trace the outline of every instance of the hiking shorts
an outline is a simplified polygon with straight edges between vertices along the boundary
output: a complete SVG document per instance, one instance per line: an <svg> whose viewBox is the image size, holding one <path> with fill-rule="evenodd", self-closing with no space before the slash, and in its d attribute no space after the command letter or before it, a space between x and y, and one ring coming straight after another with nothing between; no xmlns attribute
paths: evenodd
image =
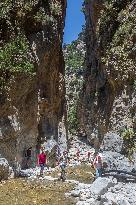
<svg viewBox="0 0 136 205"><path fill-rule="evenodd" d="M102 175L102 168L96 168L96 177L101 177Z"/></svg>
<svg viewBox="0 0 136 205"><path fill-rule="evenodd" d="M43 171L45 166L45 164L40 164L41 171Z"/></svg>

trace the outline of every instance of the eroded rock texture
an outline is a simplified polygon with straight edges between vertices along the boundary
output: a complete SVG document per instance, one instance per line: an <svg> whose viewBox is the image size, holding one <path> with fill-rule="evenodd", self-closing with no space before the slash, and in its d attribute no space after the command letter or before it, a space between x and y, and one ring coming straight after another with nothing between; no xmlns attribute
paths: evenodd
<svg viewBox="0 0 136 205"><path fill-rule="evenodd" d="M0 17L1 26L0 39L0 45L2 49L1 57L0 72L1 77L0 102L1 109L0 114L0 154L7 159L12 166L16 159L23 167L25 163L24 160L27 149L32 147L32 157L35 158L35 151L45 139L49 139L52 135L57 141L58 133L58 125L62 118L64 109L65 100L64 96L65 92L64 85L64 64L62 50L62 42L66 2L65 0L59 1L46 1L42 0L28 1L9 1L0 3L0 6L4 11ZM9 63L7 66L3 56L6 49L8 54ZM15 39L19 39L17 43Z"/></svg>
<svg viewBox="0 0 136 205"><path fill-rule="evenodd" d="M113 131L119 133L126 128L131 128L135 130L135 93L136 89L135 85L136 81L136 67L135 48L136 38L135 34L136 24L136 0L116 0L112 1L104 0L89 0L85 2L86 28L86 44L87 48L86 61L86 71L84 79L84 84L80 108L81 112L80 119L80 123L84 128L90 141L97 136L100 142L107 131Z"/></svg>

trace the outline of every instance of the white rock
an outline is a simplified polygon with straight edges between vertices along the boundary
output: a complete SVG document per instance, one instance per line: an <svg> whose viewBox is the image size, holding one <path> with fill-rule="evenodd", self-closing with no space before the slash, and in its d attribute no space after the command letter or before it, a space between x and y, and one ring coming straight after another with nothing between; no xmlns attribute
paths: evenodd
<svg viewBox="0 0 136 205"><path fill-rule="evenodd" d="M101 195L105 193L107 192L105 191L107 191L109 187L111 187L115 185L114 181L108 178L102 178L100 177L96 179L93 183L90 189L90 192L95 195Z"/></svg>
<svg viewBox="0 0 136 205"><path fill-rule="evenodd" d="M88 191L90 190L85 190L85 191L80 193L80 200L83 201L90 198L91 196L90 192Z"/></svg>
<svg viewBox="0 0 136 205"><path fill-rule="evenodd" d="M121 199L119 203L119 205L130 205L130 203L125 199Z"/></svg>
<svg viewBox="0 0 136 205"><path fill-rule="evenodd" d="M117 169L127 171L131 171L134 166L135 165L132 165L128 159L124 156L119 153L110 151L105 151L102 153L103 157L103 161L107 163L108 167L106 169L108 170L113 169Z"/></svg>
<svg viewBox="0 0 136 205"><path fill-rule="evenodd" d="M70 197L71 195L71 193L65 193L66 198L67 197Z"/></svg>
<svg viewBox="0 0 136 205"><path fill-rule="evenodd" d="M91 204L85 201L79 201L75 204L78 205L89 205Z"/></svg>
<svg viewBox="0 0 136 205"><path fill-rule="evenodd" d="M9 166L8 161L4 158L0 157L0 181L3 179L8 179L9 175Z"/></svg>
<svg viewBox="0 0 136 205"><path fill-rule="evenodd" d="M111 133L107 133L104 137L102 147L102 149L106 151L121 152L122 148L123 140L120 136L115 133L109 132Z"/></svg>
<svg viewBox="0 0 136 205"><path fill-rule="evenodd" d="M71 192L71 196L75 197L79 197L80 195L80 190L74 190L72 191Z"/></svg>

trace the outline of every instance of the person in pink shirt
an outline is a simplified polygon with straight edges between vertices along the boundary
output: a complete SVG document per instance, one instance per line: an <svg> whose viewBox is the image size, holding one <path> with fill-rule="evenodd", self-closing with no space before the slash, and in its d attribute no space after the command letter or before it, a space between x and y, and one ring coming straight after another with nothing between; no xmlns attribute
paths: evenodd
<svg viewBox="0 0 136 205"><path fill-rule="evenodd" d="M44 167L47 166L47 160L46 153L42 150L41 154L38 155L38 165L39 165L41 169L40 170L40 175L42 176L43 175Z"/></svg>
<svg viewBox="0 0 136 205"><path fill-rule="evenodd" d="M95 157L93 163L93 165L96 171L96 178L99 177L103 176L102 175L102 165L103 165L101 156L100 155L98 152L95 152L94 156L95 154Z"/></svg>

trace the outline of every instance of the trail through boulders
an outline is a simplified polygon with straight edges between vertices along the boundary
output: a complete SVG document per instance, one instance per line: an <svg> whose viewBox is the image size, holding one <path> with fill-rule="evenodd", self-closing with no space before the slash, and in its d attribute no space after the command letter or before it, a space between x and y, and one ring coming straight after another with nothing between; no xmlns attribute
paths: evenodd
<svg viewBox="0 0 136 205"><path fill-rule="evenodd" d="M59 165L54 168L46 168L42 177L39 176L40 168L36 167L29 169L24 170L20 170L20 178L16 179L11 179L7 181L2 181L0 185L0 205L9 205L7 204L16 205L14 204L23 205L30 204L43 205L47 204L54 205L70 205L74 204L79 205L114 205L112 204L121 205L136 205L136 183L130 180L129 182L121 180L124 173L126 177L128 175L133 172L132 176L135 177L135 161L132 163L124 156L117 150L110 150L110 144L107 146L108 150L103 149L102 153L101 151L102 160L107 163L107 168L105 168L105 175L96 179L95 178L95 172L91 164L91 157L93 157L94 149L83 141L75 137L71 140L70 145L68 156L69 161L66 168L66 181L62 182L60 179L60 169ZM88 152L91 152L91 156L88 160ZM121 177L116 177L117 173ZM106 175L106 173L110 175L113 174L113 176ZM113 143L111 148L113 149Z"/></svg>

